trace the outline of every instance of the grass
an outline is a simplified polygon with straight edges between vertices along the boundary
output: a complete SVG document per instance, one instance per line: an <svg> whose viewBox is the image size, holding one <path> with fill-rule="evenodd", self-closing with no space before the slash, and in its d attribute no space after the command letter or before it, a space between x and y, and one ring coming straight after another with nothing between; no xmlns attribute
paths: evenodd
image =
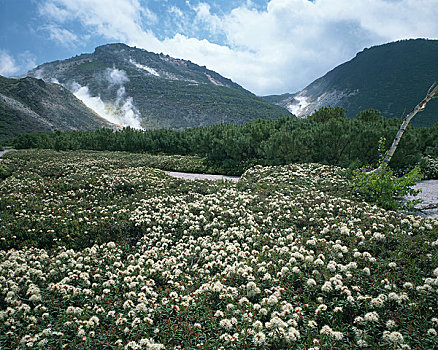
<svg viewBox="0 0 438 350"><path fill-rule="evenodd" d="M7 154L1 166L7 174L0 183L1 250L0 257L0 348L95 349L430 349L438 347L438 265L438 220L404 215L359 202L341 168L311 164L251 168L238 183L179 180L169 177L162 171L150 167L147 156L118 153L24 151ZM169 164L169 159L157 157L154 164Z"/></svg>

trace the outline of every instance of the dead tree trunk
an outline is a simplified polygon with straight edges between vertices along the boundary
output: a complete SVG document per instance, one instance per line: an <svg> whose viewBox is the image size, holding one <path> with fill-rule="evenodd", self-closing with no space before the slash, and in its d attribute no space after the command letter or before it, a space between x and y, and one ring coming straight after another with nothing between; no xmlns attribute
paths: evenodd
<svg viewBox="0 0 438 350"><path fill-rule="evenodd" d="M390 148L386 154L385 157L379 167L369 172L369 173L373 173L378 172L382 169L387 166L393 155L399 143L401 138L407 127L412 118L419 112L423 111L425 109L426 105L430 100L434 98L438 98L438 96L434 96L438 93L438 86L436 82L434 82L428 91L425 98L419 103L415 107L411 112L404 117L401 125L398 131Z"/></svg>

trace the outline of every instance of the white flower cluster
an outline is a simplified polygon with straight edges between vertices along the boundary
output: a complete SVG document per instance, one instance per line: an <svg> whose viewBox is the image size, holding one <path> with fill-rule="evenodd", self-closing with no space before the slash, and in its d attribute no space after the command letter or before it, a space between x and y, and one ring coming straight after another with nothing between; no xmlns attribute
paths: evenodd
<svg viewBox="0 0 438 350"><path fill-rule="evenodd" d="M432 317L438 288L438 246L432 246L438 231L438 221L403 216L335 195L347 182L338 168L310 164L281 167L254 168L248 171L239 184L207 185L201 188L179 182L180 190L165 187L171 182L162 173L142 168L119 171L117 175L126 176L126 184L138 184L145 193L126 200L126 241L93 244L86 249L70 249L62 244L50 250L27 247L0 251L0 290L5 306L0 312L1 327L0 344L13 344L13 348L37 346L51 348L77 343L83 348L111 346L128 349L183 349L186 343L188 348L224 349L235 348L338 348L372 347L383 342L388 345L407 346L415 341L409 333L409 325L400 314L421 321L424 332L417 332L427 344L436 345L437 318ZM387 248L404 239L425 254L420 260L425 273L408 260L416 258L403 251L392 254ZM101 184L98 191L116 191L117 180L109 176ZM119 209L99 206L109 219ZM11 190L19 180L10 179L4 186ZM27 219L34 220L36 214L28 211L17 216L30 215ZM25 183L34 190L39 181ZM418 244L415 237L431 237ZM85 224L89 212L80 212ZM206 191L207 186L216 186L217 191ZM349 335L352 328L355 336L353 343ZM54 196L47 194L51 201L60 200ZM376 238L376 233L384 235L386 239ZM370 328L382 330L373 334ZM431 310L421 316L421 310Z"/></svg>

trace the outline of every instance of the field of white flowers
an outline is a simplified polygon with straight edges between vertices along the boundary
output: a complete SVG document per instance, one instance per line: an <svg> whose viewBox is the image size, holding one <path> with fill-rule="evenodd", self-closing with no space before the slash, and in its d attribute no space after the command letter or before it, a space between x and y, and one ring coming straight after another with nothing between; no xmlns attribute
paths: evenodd
<svg viewBox="0 0 438 350"><path fill-rule="evenodd" d="M356 199L342 169L314 164L251 168L238 183L179 180L147 166L161 167L158 159L120 153L21 151L9 154L1 164L0 201L0 349L234 349L438 349L438 220L409 216L373 207ZM184 159L166 159L167 165L185 163ZM198 166L198 160L188 159L187 166Z"/></svg>

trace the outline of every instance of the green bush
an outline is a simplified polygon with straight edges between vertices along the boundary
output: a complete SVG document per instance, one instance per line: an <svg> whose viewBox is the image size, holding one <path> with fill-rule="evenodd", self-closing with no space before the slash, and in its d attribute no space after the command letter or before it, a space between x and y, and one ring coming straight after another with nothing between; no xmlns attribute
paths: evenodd
<svg viewBox="0 0 438 350"><path fill-rule="evenodd" d="M430 156L426 156L421 158L420 163L421 170L423 174L425 179L438 179L438 159Z"/></svg>
<svg viewBox="0 0 438 350"><path fill-rule="evenodd" d="M421 190L416 190L412 187L422 179L421 168L418 164L409 172L403 176L399 177L394 176L393 171L387 166L381 167L385 154L384 150L385 139L381 138L379 142L379 159L378 166L379 170L375 172L368 172L363 168L353 172L354 188L366 201L377 205L383 208L395 210L397 209L408 210L413 210L415 205L423 201L420 199L402 201L400 197L410 196L414 196L421 192Z"/></svg>

